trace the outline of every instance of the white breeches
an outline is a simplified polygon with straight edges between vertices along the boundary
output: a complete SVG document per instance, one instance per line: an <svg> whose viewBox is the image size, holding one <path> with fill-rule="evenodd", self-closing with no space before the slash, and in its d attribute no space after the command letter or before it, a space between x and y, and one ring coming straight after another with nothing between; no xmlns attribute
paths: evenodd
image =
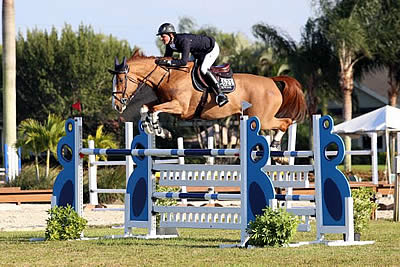
<svg viewBox="0 0 400 267"><path fill-rule="evenodd" d="M216 41L215 44L215 45L211 52L207 53L204 59L200 69L202 74L205 75L206 73L213 64L217 58L219 54L220 50L219 46Z"/></svg>

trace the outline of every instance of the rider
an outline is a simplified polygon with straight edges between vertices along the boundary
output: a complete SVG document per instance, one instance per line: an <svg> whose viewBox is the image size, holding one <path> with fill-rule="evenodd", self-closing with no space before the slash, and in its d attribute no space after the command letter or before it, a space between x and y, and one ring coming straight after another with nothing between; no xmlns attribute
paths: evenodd
<svg viewBox="0 0 400 267"><path fill-rule="evenodd" d="M164 57L172 57L173 51L182 53L181 59L174 59L170 60L160 59L156 59L156 64L177 67L186 65L189 59L189 53L191 53L195 59L198 59L201 63L201 72L207 79L210 86L214 91L216 95L216 102L221 107L230 101L228 100L226 95L222 93L219 83L209 69L215 61L219 54L219 47L214 38L205 35L185 34L177 34L174 27L171 23L165 23L160 26L157 34L166 46Z"/></svg>

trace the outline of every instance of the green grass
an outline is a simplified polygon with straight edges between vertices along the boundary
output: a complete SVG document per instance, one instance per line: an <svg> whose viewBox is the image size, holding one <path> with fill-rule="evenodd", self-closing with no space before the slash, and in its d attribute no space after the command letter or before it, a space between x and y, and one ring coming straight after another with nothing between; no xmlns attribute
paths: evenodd
<svg viewBox="0 0 400 267"><path fill-rule="evenodd" d="M0 265L73 266L91 265L110 266L155 266L164 265L177 266L186 265L195 266L256 265L260 266L309 265L329 266L338 265L377 266L400 265L400 223L395 223L388 221L380 220L371 222L369 230L361 236L363 240L376 240L375 245L342 247L329 247L322 245L310 245L297 248L267 248L245 249L232 248L228 249L220 249L219 244L234 244L239 242L239 231L229 230L214 230L180 229L180 238L165 240L116 239L105 239L85 241L68 241L30 242L29 239L33 237L44 237L44 231L30 232L0 232ZM101 236L115 234L122 234L122 230L117 230L102 228L90 228L85 231L85 236ZM296 233L294 241L314 240L315 232L307 233ZM342 235L331 235L328 239L340 239Z"/></svg>
<svg viewBox="0 0 400 267"><path fill-rule="evenodd" d="M355 172L370 172L371 170L371 165L352 165L352 171ZM384 171L385 169L385 165L378 165L378 171ZM344 170L344 165L342 164L338 166L338 169L342 171Z"/></svg>

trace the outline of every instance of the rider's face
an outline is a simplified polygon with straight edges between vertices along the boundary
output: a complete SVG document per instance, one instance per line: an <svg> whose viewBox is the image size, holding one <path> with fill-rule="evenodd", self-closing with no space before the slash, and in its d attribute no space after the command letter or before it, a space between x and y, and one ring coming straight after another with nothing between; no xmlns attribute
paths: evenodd
<svg viewBox="0 0 400 267"><path fill-rule="evenodd" d="M160 37L161 41L166 45L171 41L171 39L170 35L166 34L162 34Z"/></svg>

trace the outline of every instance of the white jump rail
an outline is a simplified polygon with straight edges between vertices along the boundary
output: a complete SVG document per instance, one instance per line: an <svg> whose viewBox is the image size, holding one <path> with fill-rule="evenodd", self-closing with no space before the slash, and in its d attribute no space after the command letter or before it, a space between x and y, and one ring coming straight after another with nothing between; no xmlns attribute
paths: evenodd
<svg viewBox="0 0 400 267"><path fill-rule="evenodd" d="M96 161L96 155L89 155L88 158L89 195L90 203L92 205L98 205L98 193L125 193L126 188L122 189L97 189L97 166L126 166L126 183L130 176L133 171L133 162L131 156L126 156L126 159L123 161ZM125 148L130 148L130 145L133 139L133 122L125 122ZM88 143L89 148L94 149L95 145L93 140L89 140ZM109 178L112 179L112 177Z"/></svg>

